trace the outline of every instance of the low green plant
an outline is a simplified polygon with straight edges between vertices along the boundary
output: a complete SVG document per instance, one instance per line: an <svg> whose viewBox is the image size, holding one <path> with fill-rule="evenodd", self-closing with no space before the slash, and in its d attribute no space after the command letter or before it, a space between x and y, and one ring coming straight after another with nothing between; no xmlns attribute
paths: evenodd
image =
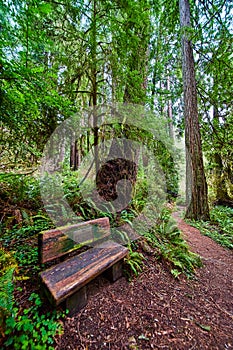
<svg viewBox="0 0 233 350"><path fill-rule="evenodd" d="M138 172L137 180L135 185L134 190L132 201L131 200L130 206L135 212L140 213L143 209L146 203L146 200L148 196L148 180L145 178L144 173L142 173L143 168L140 168Z"/></svg>
<svg viewBox="0 0 233 350"><path fill-rule="evenodd" d="M13 278L14 272L17 267L17 264L13 256L8 252L6 252L2 247L0 250L0 332L4 334L5 324L5 319L11 314L13 307L13 289L14 291Z"/></svg>
<svg viewBox="0 0 233 350"><path fill-rule="evenodd" d="M120 216L120 225L127 223L128 224L131 226L132 226L132 223L135 217L137 217L138 213L131 208L129 209L125 209L121 211Z"/></svg>
<svg viewBox="0 0 233 350"><path fill-rule="evenodd" d="M124 259L125 267L125 274L130 280L133 273L136 277L142 270L142 268L144 263L143 261L145 258L142 253L141 253L136 250L138 248L137 247L135 242L132 242L127 245L128 250L128 254L126 258Z"/></svg>
<svg viewBox="0 0 233 350"><path fill-rule="evenodd" d="M4 344L7 349L24 350L51 350L55 348L53 347L54 341L54 337L62 333L62 324L58 321L63 315L56 312L48 313L44 314L40 312L42 302L38 294L32 293L28 300L33 304L21 313L19 308L14 307L11 316L7 318L6 322L6 326L5 335L8 337Z"/></svg>
<svg viewBox="0 0 233 350"><path fill-rule="evenodd" d="M6 314L11 311L13 303L13 291L14 287L13 286L13 280L14 268L9 268L0 278L0 301L1 305L0 306L1 314Z"/></svg>
<svg viewBox="0 0 233 350"><path fill-rule="evenodd" d="M171 273L176 277L183 273L190 277L194 274L196 266L197 267L203 266L202 265L200 257L196 254L189 251L187 243L183 239L177 226L175 222L171 217L171 211L166 208L162 210L160 217L155 226L151 228L149 232L144 233L144 236L152 247L156 249L157 258L161 258L169 263L171 267Z"/></svg>
<svg viewBox="0 0 233 350"><path fill-rule="evenodd" d="M211 238L218 243L225 247L229 249L233 249L233 209L228 207L216 206L210 212L210 222L198 221L194 221L188 220L189 224L199 229L201 233Z"/></svg>
<svg viewBox="0 0 233 350"><path fill-rule="evenodd" d="M16 268L17 266L17 264L12 254L11 254L4 249L5 248L0 247L0 277L4 275L5 272L11 268Z"/></svg>
<svg viewBox="0 0 233 350"><path fill-rule="evenodd" d="M11 229L7 229L1 234L0 238L0 242L5 249L9 250L16 260L21 274L25 273L27 269L31 274L39 272L38 259L37 234L42 231L51 228L53 226L49 218L44 214L44 215L39 211L38 214L32 217L32 224L26 226L16 225Z"/></svg>
<svg viewBox="0 0 233 350"><path fill-rule="evenodd" d="M20 270L20 274L27 273L25 272L30 272L30 275L34 274L40 271L40 267L38 264L38 247L34 247L29 245L30 244L21 244L23 245L18 245L15 251L14 255L17 262Z"/></svg>
<svg viewBox="0 0 233 350"><path fill-rule="evenodd" d="M8 228L5 228L1 234L0 238L0 242L4 247L8 248L18 244L17 243L17 242L21 243L24 239L27 239L34 236L41 231L49 229L53 227L53 225L50 219L47 214L39 210L37 214L30 217L30 223L26 220L21 223L22 224L17 224L12 227Z"/></svg>
<svg viewBox="0 0 233 350"><path fill-rule="evenodd" d="M1 187L0 194L3 199L9 199L13 204L17 204L25 200L31 201L31 205L37 208L40 206L40 191L39 182L34 176L25 174L5 173L0 173L0 181Z"/></svg>

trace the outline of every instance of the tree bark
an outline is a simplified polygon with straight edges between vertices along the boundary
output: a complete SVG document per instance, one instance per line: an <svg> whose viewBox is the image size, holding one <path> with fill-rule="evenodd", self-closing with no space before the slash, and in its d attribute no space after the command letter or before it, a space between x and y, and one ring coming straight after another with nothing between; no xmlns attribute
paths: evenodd
<svg viewBox="0 0 233 350"><path fill-rule="evenodd" d="M91 53L92 61L92 66L91 70L92 78L92 96L93 116L93 123L94 143L94 152L95 162L96 174L98 173L99 167L99 136L98 119L96 107L97 105L97 93L98 89L97 78L97 1L95 0L93 2L92 29L92 35L91 33L92 41Z"/></svg>
<svg viewBox="0 0 233 350"><path fill-rule="evenodd" d="M170 97L167 103L167 115L168 121L169 135L172 141L174 141L175 137L174 136L173 119L172 106L172 100ZM167 89L170 93L171 88L170 87L170 77L168 71L167 74Z"/></svg>
<svg viewBox="0 0 233 350"><path fill-rule="evenodd" d="M191 32L190 15L190 6L188 0L179 0L180 22L182 32L182 68L183 80L184 102L185 133L186 155L187 173L191 174L190 178L187 176L187 205L186 218L197 220L209 220L208 192L207 185L204 169L200 130L198 116L197 97L194 59L192 47L192 43L189 37Z"/></svg>
<svg viewBox="0 0 233 350"><path fill-rule="evenodd" d="M221 145L219 145L218 149L214 152L213 156L214 170L214 183L216 190L216 201L215 203L220 205L223 203L231 200L228 194L226 181L227 179L227 174L223 164L222 157L221 152L222 154ZM217 108L213 105L213 123L214 127L218 129L220 127L219 122L219 116ZM214 134L214 129L213 132Z"/></svg>
<svg viewBox="0 0 233 350"><path fill-rule="evenodd" d="M81 156L79 151L78 140L76 140L71 143L70 154L70 166L71 170L77 170L80 164L80 158Z"/></svg>

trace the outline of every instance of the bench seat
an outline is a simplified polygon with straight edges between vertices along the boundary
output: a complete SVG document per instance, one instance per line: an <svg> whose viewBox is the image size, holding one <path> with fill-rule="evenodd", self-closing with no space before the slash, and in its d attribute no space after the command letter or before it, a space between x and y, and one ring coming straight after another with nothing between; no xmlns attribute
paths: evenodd
<svg viewBox="0 0 233 350"><path fill-rule="evenodd" d="M66 307L73 313L83 307L87 303L86 289L86 285L97 276L108 270L108 277L113 281L122 276L122 261L128 252L127 248L115 242L108 240L78 255L68 259L40 273L40 277L49 298L53 304L58 305L65 301L66 303Z"/></svg>

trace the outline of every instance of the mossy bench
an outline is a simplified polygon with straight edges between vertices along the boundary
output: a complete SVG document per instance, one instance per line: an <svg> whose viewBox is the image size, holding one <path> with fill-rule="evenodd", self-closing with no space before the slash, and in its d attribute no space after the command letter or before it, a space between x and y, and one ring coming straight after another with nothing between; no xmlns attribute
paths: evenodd
<svg viewBox="0 0 233 350"><path fill-rule="evenodd" d="M68 310L69 309L71 315L78 311L87 304L87 284L105 271L107 277L113 282L122 276L122 261L129 251L123 246L110 240L110 226L108 218L99 218L101 219L92 220L52 230L44 231L39 234L39 255L40 263L50 262L58 258L63 258L69 254L74 252L78 254L60 262L40 273L40 277L43 288L51 303L57 306L63 302ZM79 248L84 245L92 246L88 250L79 254Z"/></svg>

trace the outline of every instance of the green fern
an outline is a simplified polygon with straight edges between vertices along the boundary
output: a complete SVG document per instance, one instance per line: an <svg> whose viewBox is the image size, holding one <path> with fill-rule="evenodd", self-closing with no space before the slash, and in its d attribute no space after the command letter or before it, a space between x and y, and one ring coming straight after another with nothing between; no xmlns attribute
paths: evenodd
<svg viewBox="0 0 233 350"><path fill-rule="evenodd" d="M178 277L181 273L185 273L189 278L193 275L196 267L202 266L200 257L196 254L189 251L187 243L183 239L177 226L176 225L175 221L171 216L171 212L165 209L162 213L156 225L148 232L144 234L144 236L149 244L154 248L156 248L157 255L161 258L169 263L171 267L171 272L173 276Z"/></svg>
<svg viewBox="0 0 233 350"><path fill-rule="evenodd" d="M129 252L127 257L126 257L124 261L126 267L125 272L128 278L131 279L131 274L133 273L136 277L142 271L143 261L145 258L142 253L136 252L138 251L133 251L132 246L132 244L128 244L127 249L128 247Z"/></svg>
<svg viewBox="0 0 233 350"><path fill-rule="evenodd" d="M5 327L5 321L6 317L10 315L12 312L14 299L13 296L14 287L13 282L13 275L15 270L17 266L15 260L10 253L6 252L4 249L0 248L0 332L3 332Z"/></svg>
<svg viewBox="0 0 233 350"><path fill-rule="evenodd" d="M0 249L0 277L4 275L8 269L13 268L13 267L16 268L17 266L16 262L13 256L8 252L5 249L1 248Z"/></svg>
<svg viewBox="0 0 233 350"><path fill-rule="evenodd" d="M13 304L13 292L14 288L13 283L13 276L15 268L9 268L0 278L0 310L6 310L3 312L9 312L12 310Z"/></svg>
<svg viewBox="0 0 233 350"><path fill-rule="evenodd" d="M225 247L229 249L233 249L233 209L225 207L219 206L215 206L217 207L212 208L210 212L211 222L197 221L186 220L189 224L199 229L201 233L209 237L210 237L218 243Z"/></svg>

